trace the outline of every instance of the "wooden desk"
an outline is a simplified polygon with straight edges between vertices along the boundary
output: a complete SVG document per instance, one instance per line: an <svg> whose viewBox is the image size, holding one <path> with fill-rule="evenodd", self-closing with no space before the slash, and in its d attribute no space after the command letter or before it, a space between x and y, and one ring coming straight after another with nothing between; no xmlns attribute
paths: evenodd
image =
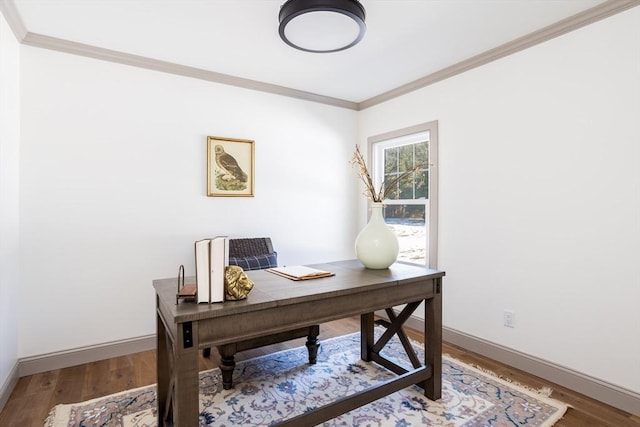
<svg viewBox="0 0 640 427"><path fill-rule="evenodd" d="M173 425L184 427L197 426L199 411L198 358L200 349L357 315L361 317L361 358L366 361L374 361L397 373L397 377L370 388L284 422L280 425L316 425L413 384L422 386L428 399L437 400L441 395L442 310L442 278L445 273L410 264L396 263L386 270L368 270L357 259L312 265L312 267L333 272L333 277L296 282L262 270L246 272L255 285L246 300L213 304L175 303L177 279L153 280L157 304L157 336L158 426ZM401 327L423 300L425 304L425 361L419 361ZM380 356L379 352L394 333L398 334L408 353L414 369L395 365ZM393 323L375 344L373 335L374 311L385 309ZM406 308L397 316L390 308L404 304Z"/></svg>

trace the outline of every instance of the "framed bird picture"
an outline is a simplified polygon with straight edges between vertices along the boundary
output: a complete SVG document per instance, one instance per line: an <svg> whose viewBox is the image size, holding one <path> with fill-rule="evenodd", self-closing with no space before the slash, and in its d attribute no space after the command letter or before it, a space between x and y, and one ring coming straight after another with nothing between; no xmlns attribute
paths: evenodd
<svg viewBox="0 0 640 427"><path fill-rule="evenodd" d="M254 141L252 140L208 136L207 141L207 196L235 196L254 197Z"/></svg>

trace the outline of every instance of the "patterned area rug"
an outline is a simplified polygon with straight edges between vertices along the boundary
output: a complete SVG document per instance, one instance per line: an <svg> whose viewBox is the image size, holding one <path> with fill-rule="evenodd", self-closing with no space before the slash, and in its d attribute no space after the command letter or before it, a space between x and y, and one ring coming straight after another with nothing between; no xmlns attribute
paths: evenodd
<svg viewBox="0 0 640 427"><path fill-rule="evenodd" d="M301 347L238 363L234 375L235 389L223 390L220 371L216 369L200 372L200 426L268 426L329 402L339 397L349 395L394 375L378 365L361 361L359 333L322 341L316 365L307 365L307 348ZM562 417L568 406L547 397L551 391L535 392L505 381L445 355L443 359L443 382L442 398L434 403L424 397L417 385L403 390L322 424L326 426L384 426L395 427L418 426L551 426ZM156 386L152 385L80 403L54 406L44 427L99 426L147 427L156 425ZM395 337L386 348L385 357L409 366L401 344ZM420 360L424 360L422 348L416 345ZM379 326L375 334L381 334Z"/></svg>

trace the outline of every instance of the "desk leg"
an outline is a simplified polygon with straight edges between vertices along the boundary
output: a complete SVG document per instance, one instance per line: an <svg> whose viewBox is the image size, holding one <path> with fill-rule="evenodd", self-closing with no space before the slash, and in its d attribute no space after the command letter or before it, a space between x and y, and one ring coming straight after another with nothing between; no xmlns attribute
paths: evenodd
<svg viewBox="0 0 640 427"><path fill-rule="evenodd" d="M198 321L186 322L178 325L177 341L174 345L174 363L173 370L174 384L173 415L174 425L181 427L194 427L198 426L199 416L199 392L198 327Z"/></svg>
<svg viewBox="0 0 640 427"><path fill-rule="evenodd" d="M235 366L235 355L237 351L236 343L232 343L218 346L219 354L220 352L221 362L219 368L220 368L223 381L223 390L230 390L233 386L233 374Z"/></svg>
<svg viewBox="0 0 640 427"><path fill-rule="evenodd" d="M432 400L436 400L441 397L442 379L442 282L441 278L434 279L434 297L430 299L425 300L425 359L426 364L432 367L432 376L426 381L425 392L425 396Z"/></svg>
<svg viewBox="0 0 640 427"><path fill-rule="evenodd" d="M314 325L309 328L309 332L307 337L306 346L308 350L309 364L317 364L317 354L319 346L319 342L318 338L319 334L319 325Z"/></svg>
<svg viewBox="0 0 640 427"><path fill-rule="evenodd" d="M157 362L157 391L158 413L158 426L161 427L165 426L164 415L167 409L167 397L170 393L171 365L170 367L169 350L170 346L165 327L159 313L157 315L157 338L156 342Z"/></svg>
<svg viewBox="0 0 640 427"><path fill-rule="evenodd" d="M364 361L369 362L372 360L371 355L374 344L374 313L373 312L369 313L361 314L361 359Z"/></svg>

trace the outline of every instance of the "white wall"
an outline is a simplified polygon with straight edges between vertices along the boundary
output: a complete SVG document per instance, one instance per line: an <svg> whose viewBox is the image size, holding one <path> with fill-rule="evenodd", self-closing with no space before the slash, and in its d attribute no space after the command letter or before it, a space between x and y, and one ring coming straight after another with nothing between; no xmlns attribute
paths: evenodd
<svg viewBox="0 0 640 427"><path fill-rule="evenodd" d="M21 300L20 357L155 334L153 279L177 276L179 264L184 264L188 275L194 274L193 244L196 239L222 234L241 237L271 236L281 264L309 263L353 257L355 199L353 186L344 184L354 179L348 162L356 140L357 122L354 111L24 46L22 50L22 147L20 163ZM255 197L206 197L206 135L255 139Z"/></svg>
<svg viewBox="0 0 640 427"><path fill-rule="evenodd" d="M19 131L19 110L20 54L19 45L2 14L0 14L0 391L5 390L4 386L17 362L18 352L18 305L19 271L18 267L19 245L18 225L19 221L18 208L19 204L18 181L19 153L20 138Z"/></svg>
<svg viewBox="0 0 640 427"><path fill-rule="evenodd" d="M19 358L154 333L152 279L176 275L180 263L193 273L192 244L195 239L222 233L239 236L270 235L283 263L309 263L353 256L356 208L364 205L348 162L357 138L364 147L366 137L436 119L440 121L440 218L439 267L446 270L444 325L640 392L639 339L640 262L640 133L636 123L640 113L640 9L633 9L533 48L356 114L347 110L28 47L21 46L21 97L12 97L11 115L0 115L1 148L9 147L11 155L0 155L2 249L0 379L16 358L15 320L19 320ZM206 135L256 139L256 198L207 198L205 185ZM20 272L16 268L17 143L20 131ZM0 87L14 87L16 66L0 69ZM516 310L516 329L502 327L502 309ZM8 49L5 22L0 53L18 59L14 41ZM6 284L19 282L19 296ZM15 129L21 104L21 129Z"/></svg>
<svg viewBox="0 0 640 427"><path fill-rule="evenodd" d="M439 228L439 267L447 272L444 282L444 320L445 326L578 371L640 393L640 309L640 127L640 8L636 8L511 56L361 112L359 138L361 145L370 136L432 120L439 120L440 175ZM502 326L503 308L516 312L516 327L512 329Z"/></svg>

